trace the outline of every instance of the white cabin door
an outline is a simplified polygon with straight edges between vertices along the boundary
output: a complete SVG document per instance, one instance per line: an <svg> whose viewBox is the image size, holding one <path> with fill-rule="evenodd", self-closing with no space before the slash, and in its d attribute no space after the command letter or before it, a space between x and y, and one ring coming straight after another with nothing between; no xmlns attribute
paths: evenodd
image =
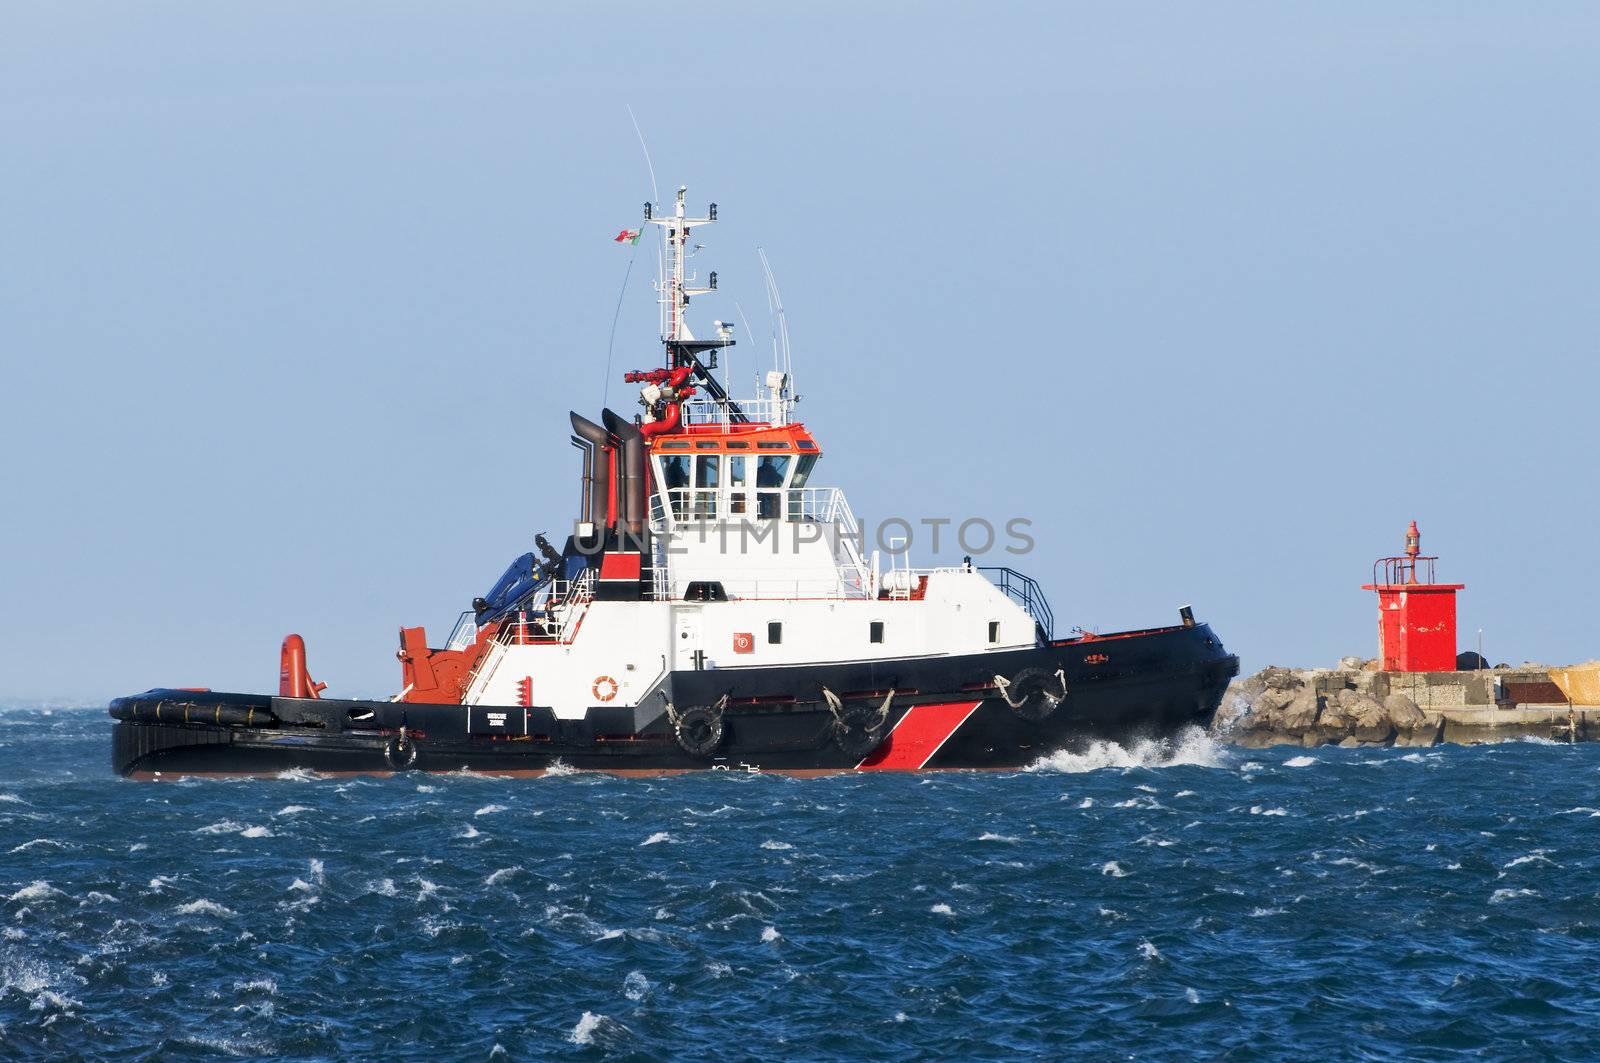
<svg viewBox="0 0 1600 1063"><path fill-rule="evenodd" d="M702 625L702 610L700 606L683 604L676 607L675 638L676 670L696 670L704 666L704 645Z"/></svg>

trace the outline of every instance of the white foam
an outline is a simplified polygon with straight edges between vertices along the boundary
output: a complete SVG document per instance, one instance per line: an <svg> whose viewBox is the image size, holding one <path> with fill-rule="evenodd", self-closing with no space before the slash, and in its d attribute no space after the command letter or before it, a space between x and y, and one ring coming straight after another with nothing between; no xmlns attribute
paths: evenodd
<svg viewBox="0 0 1600 1063"><path fill-rule="evenodd" d="M1554 864L1545 854L1546 850L1535 850L1534 852L1514 859L1503 865L1504 868L1508 869L1532 863Z"/></svg>
<svg viewBox="0 0 1600 1063"><path fill-rule="evenodd" d="M637 1002L643 1000L650 987L648 979L639 970L633 970L628 973L624 980L624 994L629 1000Z"/></svg>
<svg viewBox="0 0 1600 1063"><path fill-rule="evenodd" d="M1284 767L1307 767L1312 765L1318 763L1318 759L1314 757L1301 755L1291 758L1284 762Z"/></svg>
<svg viewBox="0 0 1600 1063"><path fill-rule="evenodd" d="M1253 815L1270 816L1287 816L1288 812L1285 809L1276 807L1272 808L1266 808L1258 805L1251 807L1250 812Z"/></svg>
<svg viewBox="0 0 1600 1063"><path fill-rule="evenodd" d="M293 804L284 807L274 814L276 816L283 816L292 815L313 810L308 806Z"/></svg>
<svg viewBox="0 0 1600 1063"><path fill-rule="evenodd" d="M651 834L645 841L640 843L640 847L663 843L677 841L668 832L662 831Z"/></svg>
<svg viewBox="0 0 1600 1063"><path fill-rule="evenodd" d="M37 994L30 1005L30 1010L40 1011L50 1009L70 1013L71 1009L81 1006L81 1002L51 990L44 990ZM50 1020L46 1020L46 1024L54 1020L54 1015Z"/></svg>
<svg viewBox="0 0 1600 1063"><path fill-rule="evenodd" d="M548 766L545 770L546 777L563 777L579 774L579 769L567 764L558 758Z"/></svg>
<svg viewBox="0 0 1600 1063"><path fill-rule="evenodd" d="M269 979L259 979L246 982L236 980L233 984L233 990L241 992L263 992L269 995L276 995L278 991L276 980Z"/></svg>
<svg viewBox="0 0 1600 1063"><path fill-rule="evenodd" d="M35 960L8 956L4 965L0 969L0 995L13 989L27 995L33 995L47 990L56 976L44 963Z"/></svg>
<svg viewBox="0 0 1600 1063"><path fill-rule="evenodd" d="M37 880L11 894L8 899L12 901L28 902L45 900L54 896L59 896L63 895L61 891L51 886L48 882L41 880Z"/></svg>
<svg viewBox="0 0 1600 1063"><path fill-rule="evenodd" d="M10 855L27 851L37 846L49 846L57 848L66 848L65 843L59 841L55 839L43 838L39 838L19 845L9 850Z"/></svg>
<svg viewBox="0 0 1600 1063"><path fill-rule="evenodd" d="M1522 897L1538 896L1537 892L1531 889L1497 889L1490 898L1489 903L1493 904Z"/></svg>
<svg viewBox="0 0 1600 1063"><path fill-rule="evenodd" d="M490 886L494 886L523 870L522 866L514 866L510 867L498 869L485 878L485 885Z"/></svg>
<svg viewBox="0 0 1600 1063"><path fill-rule="evenodd" d="M229 819L225 819L194 830L195 833L210 834L236 833L244 829L243 825Z"/></svg>
<svg viewBox="0 0 1600 1063"><path fill-rule="evenodd" d="M465 839L470 839L479 837L481 833L477 830L475 826L471 824L467 824L463 832L457 835L458 838Z"/></svg>
<svg viewBox="0 0 1600 1063"><path fill-rule="evenodd" d="M176 910L179 915L211 915L221 918L233 917L236 913L225 906L206 898L202 898L180 906Z"/></svg>
<svg viewBox="0 0 1600 1063"><path fill-rule="evenodd" d="M474 812L474 816L481 816L499 813L507 810L507 806L496 804L490 804L480 808Z"/></svg>
<svg viewBox="0 0 1600 1063"><path fill-rule="evenodd" d="M790 843L772 840L764 840L759 847L765 850L776 851L787 851L791 850L795 847Z"/></svg>
<svg viewBox="0 0 1600 1063"><path fill-rule="evenodd" d="M308 892L312 891L314 888L311 884L300 878L295 878L288 888L291 892L295 891Z"/></svg>
<svg viewBox="0 0 1600 1063"><path fill-rule="evenodd" d="M780 939L782 935L772 926L768 926L763 929L761 936L761 941L765 943L773 943Z"/></svg>
<svg viewBox="0 0 1600 1063"><path fill-rule="evenodd" d="M954 915L953 910L950 905L943 903L938 903L930 906L930 912L934 914L949 915Z"/></svg>
<svg viewBox="0 0 1600 1063"><path fill-rule="evenodd" d="M242 837L254 839L274 836L271 830L263 826L250 826L240 832Z"/></svg>
<svg viewBox="0 0 1600 1063"><path fill-rule="evenodd" d="M27 802L19 796L13 793L5 792L0 794L0 802L11 803L16 803L27 804Z"/></svg>
<svg viewBox="0 0 1600 1063"><path fill-rule="evenodd" d="M1070 773L1081 773L1105 769L1164 768L1179 766L1226 767L1227 749L1198 727L1188 727L1172 739L1158 741L1139 740L1127 747L1109 742L1097 741L1081 752L1060 751L1040 759L1023 770L1031 772L1048 771Z"/></svg>
<svg viewBox="0 0 1600 1063"><path fill-rule="evenodd" d="M1095 801L1089 797L1085 797L1075 806L1079 809L1088 809L1094 807Z"/></svg>
<svg viewBox="0 0 1600 1063"><path fill-rule="evenodd" d="M580 1019L568 1036L568 1040L575 1045L585 1046L593 1043L594 1033L608 1017L585 1010Z"/></svg>
<svg viewBox="0 0 1600 1063"><path fill-rule="evenodd" d="M977 839L981 842L991 842L1014 843L1020 842L1019 838L991 832L985 832Z"/></svg>
<svg viewBox="0 0 1600 1063"><path fill-rule="evenodd" d="M325 882L325 866L323 860L316 858L312 858L309 862L308 869L314 883L320 885Z"/></svg>
<svg viewBox="0 0 1600 1063"><path fill-rule="evenodd" d="M1145 959L1151 961L1164 960L1164 956L1160 952L1155 945L1147 940L1142 940L1139 946L1140 955Z"/></svg>
<svg viewBox="0 0 1600 1063"><path fill-rule="evenodd" d="M1193 1004L1200 1004L1200 997L1196 989L1188 986L1185 990L1185 998L1188 1003Z"/></svg>
<svg viewBox="0 0 1600 1063"><path fill-rule="evenodd" d="M1102 874L1120 878L1125 877L1128 873L1116 860L1105 862L1100 869Z"/></svg>
<svg viewBox="0 0 1600 1063"><path fill-rule="evenodd" d="M283 781L308 782L320 780L324 777L309 768L297 767L284 770L278 773L276 779Z"/></svg>

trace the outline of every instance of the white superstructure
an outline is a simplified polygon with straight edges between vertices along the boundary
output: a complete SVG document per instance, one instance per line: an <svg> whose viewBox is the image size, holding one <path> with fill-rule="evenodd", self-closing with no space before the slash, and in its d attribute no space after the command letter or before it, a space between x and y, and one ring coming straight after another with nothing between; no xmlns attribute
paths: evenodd
<svg viewBox="0 0 1600 1063"><path fill-rule="evenodd" d="M609 482L596 473L585 495L605 496L573 541L598 543L599 563L568 564L489 628L467 614L451 642L452 650L492 638L467 681L462 701L471 705L551 705L560 718L577 719L596 704L638 705L670 672L803 666L879 660L887 661L1032 647L1048 634L1048 616L1036 617L1012 587L998 586L971 564L927 570L879 566L841 490L814 482L822 450L804 426L794 420L786 334L775 345L775 367L760 380L755 399L732 399L711 374L717 352L733 345L730 327L718 323L716 340L696 340L685 319L690 298L716 291L714 272L703 287L686 268L692 229L715 222L715 204L702 219L688 217L681 188L671 215L647 208L646 220L661 231L664 260L658 285L667 368L632 373L644 411L632 428L607 411L612 430L643 440L646 512L628 539L628 474L613 470ZM626 442L613 434L597 468L622 470ZM604 588L626 587L621 599ZM768 271L769 297L777 299Z"/></svg>

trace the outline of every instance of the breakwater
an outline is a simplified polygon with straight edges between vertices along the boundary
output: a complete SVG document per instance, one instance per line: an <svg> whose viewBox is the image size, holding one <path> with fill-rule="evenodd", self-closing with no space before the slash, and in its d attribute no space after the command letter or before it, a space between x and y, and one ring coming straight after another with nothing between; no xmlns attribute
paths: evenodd
<svg viewBox="0 0 1600 1063"><path fill-rule="evenodd" d="M1543 666L1487 668L1473 671L1411 673L1382 671L1347 658L1349 666L1331 669L1295 669L1271 666L1231 684L1211 730L1218 739L1254 749L1278 745L1321 746L1430 746L1442 743L1470 744L1520 738L1577 741L1600 740L1600 706L1571 705Z"/></svg>

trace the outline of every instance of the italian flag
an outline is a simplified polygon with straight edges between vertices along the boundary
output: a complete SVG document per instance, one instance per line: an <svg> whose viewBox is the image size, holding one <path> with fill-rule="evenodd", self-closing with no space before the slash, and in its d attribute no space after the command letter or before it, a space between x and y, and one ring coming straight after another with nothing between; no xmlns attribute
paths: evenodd
<svg viewBox="0 0 1600 1063"><path fill-rule="evenodd" d="M614 238L614 242L632 244L637 244L641 236L641 230L637 229L624 229Z"/></svg>

